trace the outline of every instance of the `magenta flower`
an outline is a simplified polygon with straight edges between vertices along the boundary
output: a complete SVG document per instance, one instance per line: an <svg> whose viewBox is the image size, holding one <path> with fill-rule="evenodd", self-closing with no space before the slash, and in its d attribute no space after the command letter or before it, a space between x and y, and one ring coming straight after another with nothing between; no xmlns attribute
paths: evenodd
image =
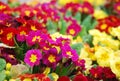
<svg viewBox="0 0 120 81"><path fill-rule="evenodd" d="M81 26L76 23L72 23L69 27L68 25L67 32L67 33L73 36L76 36L81 30Z"/></svg>
<svg viewBox="0 0 120 81"><path fill-rule="evenodd" d="M30 31L27 37L26 36L26 41L29 46L31 46L37 43L38 44L43 41L47 40L48 39L48 35L41 33L43 32L39 30L37 31Z"/></svg>
<svg viewBox="0 0 120 81"><path fill-rule="evenodd" d="M36 65L39 65L40 61L41 57L42 59L42 55L40 51L41 50L35 49L31 49L33 50L28 50L26 54L25 55L24 62L30 66L32 67Z"/></svg>
<svg viewBox="0 0 120 81"><path fill-rule="evenodd" d="M119 15L120 13L120 2L119 2L114 5L114 9Z"/></svg>
<svg viewBox="0 0 120 81"><path fill-rule="evenodd" d="M73 62L74 61L77 61L79 57L75 49L74 51L68 44L65 44L62 48L62 56L66 58L71 58Z"/></svg>
<svg viewBox="0 0 120 81"><path fill-rule="evenodd" d="M43 57L44 61L43 59L43 63L49 67L51 67L55 68L58 62L61 58L59 55L61 54L58 54L56 48L52 48L46 52L45 53Z"/></svg>

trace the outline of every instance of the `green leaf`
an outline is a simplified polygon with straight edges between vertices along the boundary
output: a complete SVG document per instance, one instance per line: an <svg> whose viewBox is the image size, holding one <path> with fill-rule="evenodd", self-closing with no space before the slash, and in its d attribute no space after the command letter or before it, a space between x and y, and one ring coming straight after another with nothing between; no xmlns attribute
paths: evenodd
<svg viewBox="0 0 120 81"><path fill-rule="evenodd" d="M6 61L4 59L0 58L0 71L1 71L5 68L6 64Z"/></svg>
<svg viewBox="0 0 120 81"><path fill-rule="evenodd" d="M80 25L81 22L81 13L79 12L78 11L74 17Z"/></svg>
<svg viewBox="0 0 120 81"><path fill-rule="evenodd" d="M93 46L92 41L93 39L92 35L88 35L90 34L83 36L83 42L86 43L87 43L91 46Z"/></svg>
<svg viewBox="0 0 120 81"><path fill-rule="evenodd" d="M92 17L90 14L89 16L88 16L83 20L82 25L84 28L85 26L87 31L91 25Z"/></svg>
<svg viewBox="0 0 120 81"><path fill-rule="evenodd" d="M65 34L66 33L67 25L65 20L61 20L59 23L60 31L61 34Z"/></svg>
<svg viewBox="0 0 120 81"><path fill-rule="evenodd" d="M76 50L79 55L81 51L81 48L83 48L83 44L81 43L75 43L77 44L73 44L71 47Z"/></svg>
<svg viewBox="0 0 120 81"><path fill-rule="evenodd" d="M5 73L5 71L1 71L0 74L0 81L4 81L6 76Z"/></svg>
<svg viewBox="0 0 120 81"><path fill-rule="evenodd" d="M50 20L48 20L47 23L47 28L49 33L52 34L56 32L57 30L57 23L53 22Z"/></svg>
<svg viewBox="0 0 120 81"><path fill-rule="evenodd" d="M69 9L66 13L66 17L68 17L72 16L72 13Z"/></svg>
<svg viewBox="0 0 120 81"><path fill-rule="evenodd" d="M84 37L82 36L87 35L87 31L85 27L82 27L82 29L80 33L79 34L80 37Z"/></svg>

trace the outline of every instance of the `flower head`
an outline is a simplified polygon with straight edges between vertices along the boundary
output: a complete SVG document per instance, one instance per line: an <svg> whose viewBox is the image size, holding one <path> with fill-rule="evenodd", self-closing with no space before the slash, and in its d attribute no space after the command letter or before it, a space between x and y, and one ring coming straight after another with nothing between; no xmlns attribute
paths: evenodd
<svg viewBox="0 0 120 81"><path fill-rule="evenodd" d="M54 67L52 68L56 67L57 64L60 59L61 59L58 53L57 54L57 49L56 48L52 48L47 51L46 52L43 57L44 61L43 59L43 63L49 67Z"/></svg>
<svg viewBox="0 0 120 81"><path fill-rule="evenodd" d="M33 50L28 50L26 54L25 55L24 62L31 66L32 67L36 65L39 65L40 61L41 57L42 59L42 55L40 51L41 50L35 49L31 49Z"/></svg>
<svg viewBox="0 0 120 81"><path fill-rule="evenodd" d="M76 23L72 23L67 29L67 33L73 36L76 36L81 30L81 26Z"/></svg>
<svg viewBox="0 0 120 81"><path fill-rule="evenodd" d="M75 49L74 51L70 46L66 44L66 46L65 44L62 48L62 56L66 58L71 58L73 62L74 61L77 61L78 59L79 58L77 53Z"/></svg>

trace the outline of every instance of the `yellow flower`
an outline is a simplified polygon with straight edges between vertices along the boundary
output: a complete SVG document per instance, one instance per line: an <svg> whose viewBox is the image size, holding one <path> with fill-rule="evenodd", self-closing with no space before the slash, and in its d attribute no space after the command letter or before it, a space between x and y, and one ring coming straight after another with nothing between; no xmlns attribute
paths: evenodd
<svg viewBox="0 0 120 81"><path fill-rule="evenodd" d="M69 40L73 41L73 37L69 35L63 35L58 32L57 32L53 34L51 34L52 39L55 40L57 40L55 39L61 37L71 39Z"/></svg>
<svg viewBox="0 0 120 81"><path fill-rule="evenodd" d="M43 73L46 75L50 73L50 68L48 67L46 67L45 71Z"/></svg>
<svg viewBox="0 0 120 81"><path fill-rule="evenodd" d="M83 42L82 41L82 38L80 36L76 36L78 37L74 40L73 40L72 44L79 43Z"/></svg>
<svg viewBox="0 0 120 81"><path fill-rule="evenodd" d="M6 70L10 70L11 68L11 63L7 63L6 66Z"/></svg>
<svg viewBox="0 0 120 81"><path fill-rule="evenodd" d="M99 9L95 9L95 11L93 15L96 19L100 19L104 18L108 16L105 12Z"/></svg>
<svg viewBox="0 0 120 81"><path fill-rule="evenodd" d="M116 28L111 28L110 34L115 37L118 37L119 41L120 39L120 26Z"/></svg>
<svg viewBox="0 0 120 81"><path fill-rule="evenodd" d="M116 59L110 61L110 67L112 71L112 72L116 74L116 76L120 78L120 58L116 58Z"/></svg>
<svg viewBox="0 0 120 81"><path fill-rule="evenodd" d="M114 40L112 37L112 36L109 35L104 32L101 32L95 29L91 30L89 32L93 37L93 45L95 46L100 45L101 46L105 46L110 48L114 50L118 50L119 48L120 42L118 40Z"/></svg>
<svg viewBox="0 0 120 81"><path fill-rule="evenodd" d="M111 57L110 56L113 52L113 50L107 47L99 47L95 53L95 56L97 60L97 63L101 66L105 67L109 67L110 65L110 59Z"/></svg>
<svg viewBox="0 0 120 81"><path fill-rule="evenodd" d="M80 0L58 0L58 3L62 5L64 5L71 2L76 3L80 2L78 1Z"/></svg>
<svg viewBox="0 0 120 81"><path fill-rule="evenodd" d="M59 77L56 73L51 73L51 74L54 79L53 81L57 81Z"/></svg>
<svg viewBox="0 0 120 81"><path fill-rule="evenodd" d="M10 71L6 70L5 73L5 74L9 76L10 75Z"/></svg>
<svg viewBox="0 0 120 81"><path fill-rule="evenodd" d="M106 1L107 0L83 0L86 1L92 4L92 5L97 6L104 5Z"/></svg>
<svg viewBox="0 0 120 81"><path fill-rule="evenodd" d="M11 79L8 81L17 81L15 79Z"/></svg>
<svg viewBox="0 0 120 81"><path fill-rule="evenodd" d="M22 81L32 81L32 79L30 78L26 78Z"/></svg>

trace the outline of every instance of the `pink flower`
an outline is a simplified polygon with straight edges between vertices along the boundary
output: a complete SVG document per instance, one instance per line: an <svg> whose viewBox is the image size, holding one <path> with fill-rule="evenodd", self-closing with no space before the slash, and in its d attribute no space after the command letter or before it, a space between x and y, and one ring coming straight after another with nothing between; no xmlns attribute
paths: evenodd
<svg viewBox="0 0 120 81"><path fill-rule="evenodd" d="M68 25L67 32L67 33L73 36L76 36L81 30L81 26L76 23L72 23L69 27Z"/></svg>
<svg viewBox="0 0 120 81"><path fill-rule="evenodd" d="M114 5L114 9L119 15L120 13L120 2L119 2Z"/></svg>
<svg viewBox="0 0 120 81"><path fill-rule="evenodd" d="M40 59L42 58L42 54L41 54L40 50L36 49L31 49L33 50L28 50L26 54L25 53L25 58L24 59L25 63L26 63L32 67L35 65L39 65Z"/></svg>

